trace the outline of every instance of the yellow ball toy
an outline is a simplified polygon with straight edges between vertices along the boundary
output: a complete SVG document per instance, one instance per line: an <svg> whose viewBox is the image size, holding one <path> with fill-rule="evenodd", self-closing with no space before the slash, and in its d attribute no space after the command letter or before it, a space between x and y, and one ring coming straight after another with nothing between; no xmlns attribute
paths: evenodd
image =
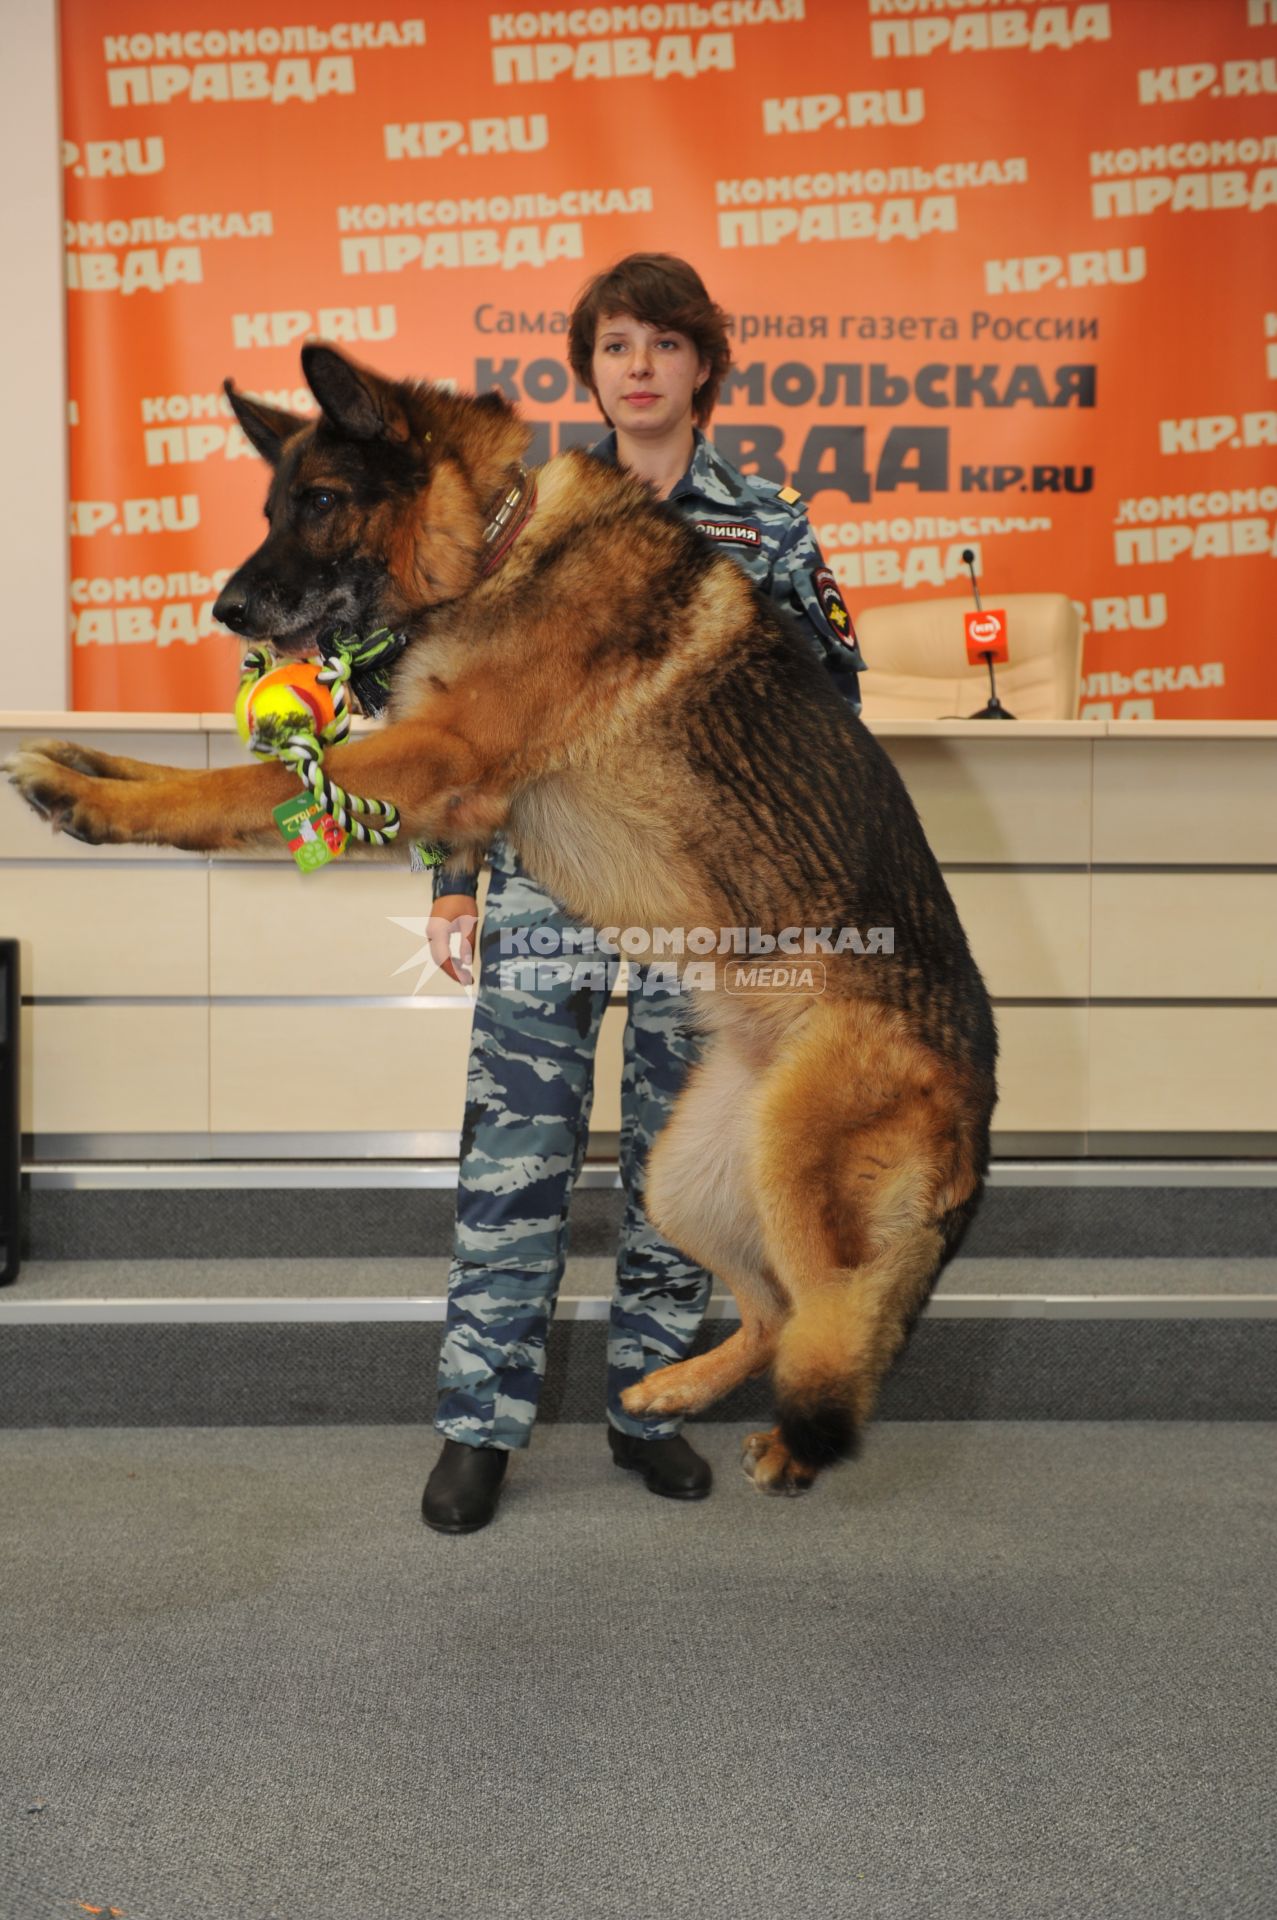
<svg viewBox="0 0 1277 1920"><path fill-rule="evenodd" d="M235 704L235 720L240 737L245 743L278 741L296 733L308 733L323 741L337 716L330 689L317 679L323 663L314 661L294 661L274 669L257 679L246 679L240 687Z"/></svg>

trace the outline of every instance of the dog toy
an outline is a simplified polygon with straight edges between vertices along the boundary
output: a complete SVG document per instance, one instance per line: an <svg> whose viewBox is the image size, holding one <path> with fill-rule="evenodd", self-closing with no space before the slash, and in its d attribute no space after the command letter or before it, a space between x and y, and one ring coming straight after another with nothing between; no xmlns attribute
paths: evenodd
<svg viewBox="0 0 1277 1920"><path fill-rule="evenodd" d="M330 686L321 680L322 662L298 661L268 669L259 666L253 655L242 664L244 673L235 704L235 720L241 740L256 753L265 758L297 732L313 732L322 743L330 744L343 736L337 729L337 709Z"/></svg>
<svg viewBox="0 0 1277 1920"><path fill-rule="evenodd" d="M303 871L308 871L339 855L349 838L376 846L388 845L400 833L400 815L392 803L359 797L326 776L323 764L324 748L341 742L349 734L351 719L348 691L353 671L366 668L391 649L397 637L383 630L366 641L334 639L322 648L323 658L276 664L270 648L252 648L244 658L234 713L241 737L256 756L278 759L292 767L309 793L304 804L290 800L274 810L276 821Z"/></svg>

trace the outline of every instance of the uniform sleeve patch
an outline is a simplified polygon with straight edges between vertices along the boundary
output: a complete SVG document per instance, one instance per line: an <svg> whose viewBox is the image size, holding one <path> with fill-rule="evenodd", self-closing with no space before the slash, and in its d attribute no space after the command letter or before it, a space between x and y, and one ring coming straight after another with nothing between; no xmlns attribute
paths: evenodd
<svg viewBox="0 0 1277 1920"><path fill-rule="evenodd" d="M762 545L760 530L751 524L725 520L697 521L698 530L708 538L718 543L735 544L757 549Z"/></svg>
<svg viewBox="0 0 1277 1920"><path fill-rule="evenodd" d="M791 505L799 502L802 497L798 490L789 485L778 490L777 499L786 504Z"/></svg>
<svg viewBox="0 0 1277 1920"><path fill-rule="evenodd" d="M833 632L849 646L857 644L854 625L839 591L834 575L827 566L813 571L812 584L822 611Z"/></svg>

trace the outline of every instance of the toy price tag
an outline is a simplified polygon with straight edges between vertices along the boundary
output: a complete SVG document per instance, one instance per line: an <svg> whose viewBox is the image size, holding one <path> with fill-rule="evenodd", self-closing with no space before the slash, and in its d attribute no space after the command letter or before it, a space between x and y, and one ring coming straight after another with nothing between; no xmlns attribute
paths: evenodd
<svg viewBox="0 0 1277 1920"><path fill-rule="evenodd" d="M273 808L273 817L300 870L308 873L332 861L342 853L347 843L347 834L311 794L305 792Z"/></svg>

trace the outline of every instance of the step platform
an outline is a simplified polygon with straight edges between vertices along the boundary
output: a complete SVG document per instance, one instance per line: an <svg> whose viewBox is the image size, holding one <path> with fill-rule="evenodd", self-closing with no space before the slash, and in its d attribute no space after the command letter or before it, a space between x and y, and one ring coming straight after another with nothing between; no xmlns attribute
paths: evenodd
<svg viewBox="0 0 1277 1920"><path fill-rule="evenodd" d="M271 1425L428 1422L444 1321L453 1195L446 1187L126 1186L32 1185L28 1260L0 1297L0 1427ZM1032 1184L997 1173L961 1256L948 1268L881 1400L880 1420L1264 1420L1277 1414L1277 1190L1263 1168L1233 1171L1240 1184L1156 1183ZM541 1420L600 1421L605 1401L607 1324L622 1196L613 1185L580 1188L572 1206L572 1251L549 1336ZM750 1382L711 1411L714 1419L767 1421L771 1403L766 1382ZM701 1333L701 1348L727 1336L737 1319L733 1302L716 1294Z"/></svg>

